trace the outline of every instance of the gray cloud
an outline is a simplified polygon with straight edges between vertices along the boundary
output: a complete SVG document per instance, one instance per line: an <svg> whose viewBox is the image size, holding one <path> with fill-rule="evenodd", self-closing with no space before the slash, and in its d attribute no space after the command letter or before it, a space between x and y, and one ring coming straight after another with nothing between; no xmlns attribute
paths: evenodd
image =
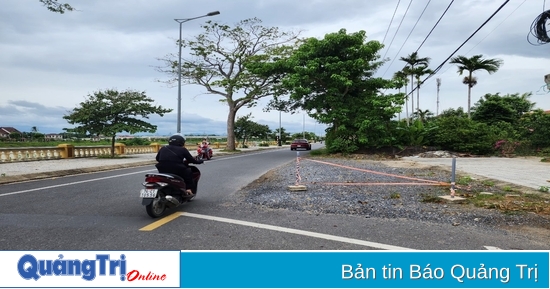
<svg viewBox="0 0 550 289"><path fill-rule="evenodd" d="M200 2L185 0L130 1L126 0L65 0L79 10L61 15L50 12L37 1L3 0L0 12L0 115L1 125L21 125L24 131L38 125L54 132L68 126L61 116L80 102L83 97L99 89L112 88L143 90L165 107L175 108L176 91L154 81L167 78L153 68L162 64L156 59L170 53L177 53L176 40L180 27L173 19L199 16L216 9L222 13L214 17L195 20L182 24L184 38L191 38L201 32L200 25L208 19L231 25L246 18L259 17L266 26L277 26L284 30L303 30L303 36L319 37L346 27L349 33L365 29L369 39L382 41L397 1L375 0L364 1L354 0L333 1L325 0L296 1L292 0L243 0L221 1L208 0ZM473 91L474 101L486 93L508 93L537 91L542 84L542 76L548 73L548 45L536 47L528 44L526 38L531 23L542 10L539 1L510 1L508 5L456 54L479 55L504 58L504 67L493 75L478 73L479 82ZM421 56L432 57L432 68L438 65L466 39L503 2L495 0L463 0L455 2L419 52ZM432 1L407 42L402 45L429 0L414 1L391 47L389 43L395 32L409 2L402 1L385 42L386 47L381 53L392 59L407 55L416 50L450 1ZM204 92L203 88L196 86L185 86L183 90L184 127L191 132L225 133L226 106L212 96L194 97ZM439 74L425 84L421 91L421 103L428 109L435 111L435 77L442 77L441 108L466 106L466 89L453 66L446 64ZM240 116L252 111L256 122L267 124L273 129L278 127L278 113L263 113L261 105L255 108L239 111ZM163 133L174 132L176 117L174 112L162 118L151 118ZM283 127L290 131L301 132L303 119L298 115L283 115ZM404 65L396 59L390 67L391 60L377 74L389 77ZM540 94L532 98L541 107L550 109L550 96ZM306 117L306 131L316 127L315 122ZM208 108L199 110L201 100L207 103Z"/></svg>

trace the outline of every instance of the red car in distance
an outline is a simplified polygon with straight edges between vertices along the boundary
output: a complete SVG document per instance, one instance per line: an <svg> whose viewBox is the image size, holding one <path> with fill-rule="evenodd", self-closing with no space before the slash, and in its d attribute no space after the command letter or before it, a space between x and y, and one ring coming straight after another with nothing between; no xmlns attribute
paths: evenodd
<svg viewBox="0 0 550 289"><path fill-rule="evenodd" d="M291 144L290 149L293 150L302 149L311 150L311 145L308 140L304 139L295 139Z"/></svg>

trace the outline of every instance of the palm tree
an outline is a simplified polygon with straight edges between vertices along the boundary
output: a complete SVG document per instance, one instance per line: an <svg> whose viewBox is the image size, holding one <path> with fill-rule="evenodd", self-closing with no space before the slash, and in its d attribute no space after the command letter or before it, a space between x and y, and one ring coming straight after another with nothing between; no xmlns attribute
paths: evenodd
<svg viewBox="0 0 550 289"><path fill-rule="evenodd" d="M434 115L429 109L425 110L417 109L418 110L414 113L413 114L416 118L420 119L420 121L424 123L428 118Z"/></svg>
<svg viewBox="0 0 550 289"><path fill-rule="evenodd" d="M433 73L433 71L426 66L424 65L420 66L419 66L414 69L413 72L417 82L417 109L420 109L419 100L419 93L421 84L420 81L420 77L422 77L424 75Z"/></svg>
<svg viewBox="0 0 550 289"><path fill-rule="evenodd" d="M471 88L477 84L477 78L473 76L473 72L480 70L484 70L491 74L495 72L499 69L503 62L502 60L498 59L483 59L483 55L475 55L469 58L465 56L457 56L451 59L449 63L452 64L457 64L458 70L459 75L462 75L464 71L468 71L468 76L464 77L463 82L464 84L468 85L468 111L467 109L468 118L471 118L470 110L471 104Z"/></svg>
<svg viewBox="0 0 550 289"><path fill-rule="evenodd" d="M400 60L406 62L409 66L408 68L403 70L407 73L407 74L411 76L411 93L414 89L414 67L418 65L426 66L426 68L429 64L430 59L429 57L419 58L417 52L412 53L406 57L401 57ZM415 99L411 98L411 108L412 108L411 112L414 112L414 100Z"/></svg>
<svg viewBox="0 0 550 289"><path fill-rule="evenodd" d="M393 77L395 81L396 81L398 85L399 93L401 92L401 87L405 86L405 101L406 119L407 125L409 125L409 120L408 105L407 86L408 82L407 77L408 75L403 71L398 71L396 72L395 72Z"/></svg>

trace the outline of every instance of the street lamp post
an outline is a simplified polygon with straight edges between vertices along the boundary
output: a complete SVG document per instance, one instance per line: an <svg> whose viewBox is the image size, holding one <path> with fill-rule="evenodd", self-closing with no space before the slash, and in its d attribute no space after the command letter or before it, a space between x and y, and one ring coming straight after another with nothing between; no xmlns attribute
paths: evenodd
<svg viewBox="0 0 550 289"><path fill-rule="evenodd" d="M282 138L281 125L281 112L279 109L279 123L278 140L278 146L282 146L282 141L281 136Z"/></svg>
<svg viewBox="0 0 550 289"><path fill-rule="evenodd" d="M182 40L182 24L189 21L205 17L213 16L221 13L218 11L215 11L207 13L209 14L191 18L177 19L173 19L179 23L179 43L178 41L179 48L178 71L178 100L177 121L177 133L180 134L181 132L181 68Z"/></svg>

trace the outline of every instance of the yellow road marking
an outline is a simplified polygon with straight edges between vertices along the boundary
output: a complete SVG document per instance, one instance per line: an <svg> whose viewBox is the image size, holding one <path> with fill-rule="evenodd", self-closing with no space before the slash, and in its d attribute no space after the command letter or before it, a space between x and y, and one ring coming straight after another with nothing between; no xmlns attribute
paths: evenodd
<svg viewBox="0 0 550 289"><path fill-rule="evenodd" d="M141 231L150 231L154 230L167 223L181 216L181 212L176 212L148 225L138 230Z"/></svg>

